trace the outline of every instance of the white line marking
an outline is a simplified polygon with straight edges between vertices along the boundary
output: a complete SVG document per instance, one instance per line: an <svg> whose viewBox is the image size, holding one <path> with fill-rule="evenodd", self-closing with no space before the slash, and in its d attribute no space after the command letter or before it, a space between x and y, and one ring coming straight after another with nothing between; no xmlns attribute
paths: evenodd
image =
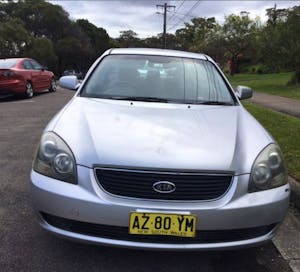
<svg viewBox="0 0 300 272"><path fill-rule="evenodd" d="M36 101L32 100L25 100L23 101L15 101L10 103L33 103Z"/></svg>

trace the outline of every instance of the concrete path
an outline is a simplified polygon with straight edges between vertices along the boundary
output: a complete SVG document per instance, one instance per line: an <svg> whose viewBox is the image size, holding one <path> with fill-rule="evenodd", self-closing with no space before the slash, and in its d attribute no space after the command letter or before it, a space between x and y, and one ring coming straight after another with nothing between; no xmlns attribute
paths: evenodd
<svg viewBox="0 0 300 272"><path fill-rule="evenodd" d="M273 241L275 245L283 257L289 264L293 272L300 272L300 231L299 233L300 227L300 223L294 215L290 212L289 212L284 222L280 227Z"/></svg>
<svg viewBox="0 0 300 272"><path fill-rule="evenodd" d="M263 106L281 112L300 118L300 100L282 97L274 95L266 94L267 93L254 92L254 93L253 97L248 101Z"/></svg>

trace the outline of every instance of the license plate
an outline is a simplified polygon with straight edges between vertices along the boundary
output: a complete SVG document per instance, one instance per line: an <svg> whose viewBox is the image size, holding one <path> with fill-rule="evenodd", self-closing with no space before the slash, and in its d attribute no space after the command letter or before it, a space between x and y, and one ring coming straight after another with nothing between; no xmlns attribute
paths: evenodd
<svg viewBox="0 0 300 272"><path fill-rule="evenodd" d="M165 235L187 237L195 237L196 233L196 229L197 217L194 215L170 214L150 213L142 213L132 212L130 215L129 234L146 235Z"/></svg>

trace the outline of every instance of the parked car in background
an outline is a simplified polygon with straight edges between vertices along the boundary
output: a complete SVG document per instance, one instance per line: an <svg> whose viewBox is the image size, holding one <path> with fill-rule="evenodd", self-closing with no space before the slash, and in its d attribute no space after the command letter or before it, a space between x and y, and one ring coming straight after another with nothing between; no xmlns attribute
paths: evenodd
<svg viewBox="0 0 300 272"><path fill-rule="evenodd" d="M36 61L32 59L28 58L10 58L6 59L0 59L0 96L4 96L12 94L23 95L28 98L31 98L36 92L40 92L48 89L51 92L55 92L57 87L54 75L51 71L47 71L47 68L42 66Z"/></svg>
<svg viewBox="0 0 300 272"><path fill-rule="evenodd" d="M65 70L62 75L63 76L65 76L76 75L76 74L75 70Z"/></svg>
<svg viewBox="0 0 300 272"><path fill-rule="evenodd" d="M74 75L79 79L83 79L84 77L84 73L82 71L76 72L77 71L70 69L72 70L65 70L62 75L63 76L69 76Z"/></svg>
<svg viewBox="0 0 300 272"><path fill-rule="evenodd" d="M54 118L45 129L35 156L31 176L31 191L33 205L42 226L49 231L61 236L76 240L125 247L168 250L225 249L255 245L271 240L287 212L289 203L289 187L283 158L279 146L272 137L246 110L239 100L252 97L252 89L239 85L235 92L222 72L211 58L203 54L167 50L130 48L107 50L93 65L72 100ZM76 90L78 82L74 76L68 76L60 79L60 86Z"/></svg>

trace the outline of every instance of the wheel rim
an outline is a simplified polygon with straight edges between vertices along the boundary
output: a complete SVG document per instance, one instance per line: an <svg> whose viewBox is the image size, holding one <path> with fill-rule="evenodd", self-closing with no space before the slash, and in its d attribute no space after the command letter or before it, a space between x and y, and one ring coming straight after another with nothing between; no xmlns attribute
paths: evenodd
<svg viewBox="0 0 300 272"><path fill-rule="evenodd" d="M51 84L51 89L54 91L56 91L56 87L57 88L55 80L52 79Z"/></svg>
<svg viewBox="0 0 300 272"><path fill-rule="evenodd" d="M27 83L26 86L26 93L27 97L32 97L33 95L33 89L31 84L29 83Z"/></svg>

